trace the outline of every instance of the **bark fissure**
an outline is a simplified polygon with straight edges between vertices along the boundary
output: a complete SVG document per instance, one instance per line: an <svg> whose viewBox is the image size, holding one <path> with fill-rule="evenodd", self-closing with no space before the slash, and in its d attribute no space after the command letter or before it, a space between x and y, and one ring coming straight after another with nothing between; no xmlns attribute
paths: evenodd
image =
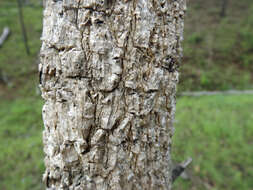
<svg viewBox="0 0 253 190"><path fill-rule="evenodd" d="M77 0L68 0L56 1L48 0L45 7L41 54L41 62L39 66L42 97L46 100L43 109L43 117L45 128L43 135L46 171L44 175L44 179L48 190L145 190L170 190L172 184L170 156L171 137L173 133L173 122L175 110L175 100L176 86L178 79L178 68L182 52L181 44L183 32L183 17L185 10L185 0L165 1L143 0Z"/></svg>

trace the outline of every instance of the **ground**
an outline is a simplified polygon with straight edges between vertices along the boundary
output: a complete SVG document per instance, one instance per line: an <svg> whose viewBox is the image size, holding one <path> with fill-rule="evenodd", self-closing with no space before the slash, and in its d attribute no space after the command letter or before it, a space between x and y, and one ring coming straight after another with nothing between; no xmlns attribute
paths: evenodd
<svg viewBox="0 0 253 190"><path fill-rule="evenodd" d="M253 102L252 96L248 95L244 95L196 97L194 98L184 97L178 98L176 120L175 126L176 130L173 139L172 155L174 160L179 162L189 157L193 157L193 162L188 171L190 175L191 180L178 179L174 186L174 190L188 190L192 189L201 190L209 189L216 190L229 190L233 189L248 190L253 189L253 153L252 148L253 142L252 138L253 134L253 116L252 112ZM33 99L21 98L14 101L6 101L0 103L0 148L1 152L0 157L0 186L2 190L12 190L19 186L19 190L42 190L43 188L41 181L42 174L44 170L41 136L43 128L41 117L41 108L43 101L38 97Z"/></svg>
<svg viewBox="0 0 253 190"><path fill-rule="evenodd" d="M181 67L181 78L179 88L180 91L191 90L215 90L238 89L252 88L253 76L253 35L252 31L253 27L253 2L249 0L240 1L236 0L228 0L227 16L222 18L220 16L221 5L222 1L218 0L207 1L203 0L188 0L188 8L185 23L184 57Z"/></svg>
<svg viewBox="0 0 253 190"><path fill-rule="evenodd" d="M204 189L221 190L230 190L234 189L249 190L253 188L253 153L252 149L253 141L253 113L252 115L253 100L252 95L219 95L215 96L195 97L182 97L178 98L175 127L176 131L173 140L173 151L174 160L180 161L190 156L194 159L190 169L191 181L184 181L181 179L175 183L175 190L188 190L193 189L200 190Z"/></svg>
<svg viewBox="0 0 253 190"><path fill-rule="evenodd" d="M1 0L0 5L0 32L5 25L11 28L12 34L0 50L0 172L0 190L20 189L18 190L43 190L41 180L44 169L43 160L42 134L43 126L41 116L41 109L43 102L39 95L37 67L42 23L42 9L35 0L29 0L34 6L28 6L24 8L24 14L27 30L31 55L26 55L18 19L18 11L14 0ZM190 98L186 97L178 97L175 127L176 129L173 139L173 159L180 162L190 156L194 159L189 171L191 179L187 181L180 179L174 185L174 190L187 190L192 189L201 190L207 189L228 190L235 189L246 190L253 189L253 159L252 142L253 130L253 116L252 112L253 98L248 95L221 96L214 96ZM226 18L220 18L219 13L220 9L219 0L211 1L197 0L188 2L188 13L186 19L184 50L184 57L181 68L181 78L178 91L193 90L208 90L241 89L252 88L253 77L252 72L253 52L253 2L249 0L240 1L230 0Z"/></svg>

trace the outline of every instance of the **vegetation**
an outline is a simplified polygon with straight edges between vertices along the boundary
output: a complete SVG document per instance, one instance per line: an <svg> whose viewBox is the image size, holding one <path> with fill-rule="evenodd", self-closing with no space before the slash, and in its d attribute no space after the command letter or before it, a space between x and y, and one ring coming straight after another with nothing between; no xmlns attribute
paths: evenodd
<svg viewBox="0 0 253 190"><path fill-rule="evenodd" d="M248 190L253 189L253 153L252 148L253 138L253 116L252 112L253 102L252 96L248 95L235 96L218 96L196 97L192 98L186 97L182 97L178 100L175 126L176 130L173 142L173 152L174 160L180 161L190 156L194 159L190 171L191 181L178 180L175 185L177 190L187 189L206 190L204 189L221 190L229 190L233 189Z"/></svg>
<svg viewBox="0 0 253 190"><path fill-rule="evenodd" d="M38 81L37 72L38 53L40 46L40 39L42 24L42 7L36 6L26 6L24 10L25 22L27 28L31 55L27 56L24 47L18 17L18 11L14 0L1 0L0 5L0 32L5 25L11 28L12 34L0 50L0 171L0 189L5 190L19 189L24 190L42 190L41 176L44 170L43 161L43 151L41 139L42 129L41 111L42 101L40 96L36 94ZM180 190L187 189L194 189L198 190L207 189L217 190L232 189L248 190L253 188L253 160L252 142L253 130L253 117L252 113L253 101L252 97L245 95L239 96L214 96L193 98L181 97L178 100L175 126L176 130L173 143L173 152L174 160L181 161L189 156L194 158L189 172L192 180L186 181L179 179L175 184L175 189ZM179 87L179 91L192 90L221 90L233 88L241 89L252 88L253 73L253 2L249 0L240 1L234 0L229 1L227 16L221 19L219 14L220 8L219 0L211 1L196 0L189 3L186 21L184 48L184 59L181 68L181 81ZM8 80L1 80L4 75Z"/></svg>
<svg viewBox="0 0 253 190"><path fill-rule="evenodd" d="M181 67L181 76L180 80L179 91L194 90L215 90L238 89L253 88L253 32L253 2L250 0L239 1L235 0L231 0L228 4L226 17L220 17L221 5L221 1L218 0L210 1L197 0L189 3L185 24L184 57ZM29 43L31 51L31 56L27 56L25 51L20 27L18 17L18 9L14 0L10 1L4 0L0 2L0 31L5 25L11 28L12 34L8 40L0 50L0 79L3 74L9 79L8 90L15 89L15 92L21 89L22 94L26 94L32 90L37 82L36 76L37 72L38 53L40 46L40 37L42 29L42 7L37 5L39 1L35 0L30 0L33 6L24 6L24 18L28 33Z"/></svg>
<svg viewBox="0 0 253 190"><path fill-rule="evenodd" d="M253 68L253 13L253 2L249 0L240 1L234 0L230 0L228 4L226 17L220 17L221 5L222 1L218 0L211 1L195 0L188 3L188 12L185 23L184 57L181 68L181 79L179 87L179 91L192 90L215 90L238 89L252 88L253 74L252 76Z"/></svg>
<svg viewBox="0 0 253 190"><path fill-rule="evenodd" d="M41 181L44 168L43 161L42 135L42 128L43 128L41 116L41 110L42 102L37 99L31 99L21 98L14 101L5 101L0 103L0 151L1 149L0 157L0 190L13 190L18 188L20 190L42 190L43 188Z"/></svg>
<svg viewBox="0 0 253 190"><path fill-rule="evenodd" d="M193 158L193 162L189 170L191 180L187 181L180 179L175 183L175 190L191 189L202 190L208 189L217 190L233 189L248 190L253 188L253 150L252 152L253 120L252 110L253 104L253 100L251 96L244 95L236 96L215 96L192 98L181 97L178 101L176 119L176 130L173 142L173 152L174 160L180 162L189 156ZM19 190L42 190L43 188L41 181L42 174L44 170L41 136L42 130L41 111L42 101L37 99L29 99L24 98L13 101L9 101L0 103L0 148L1 152L0 157L0 187L4 190L12 190L19 186Z"/></svg>
<svg viewBox="0 0 253 190"><path fill-rule="evenodd" d="M32 55L28 56L26 53L18 17L18 11L16 1L5 1L0 1L0 34L2 31L3 27L8 26L11 30L11 34L8 39L0 49L0 96L8 96L9 99L11 96L16 97L20 95L26 95L26 96L34 94L36 83L37 85L37 71L38 55L40 47L40 38L42 30L42 7L29 7L24 7L24 18L27 30L30 50ZM8 81L2 81L1 78L4 76Z"/></svg>

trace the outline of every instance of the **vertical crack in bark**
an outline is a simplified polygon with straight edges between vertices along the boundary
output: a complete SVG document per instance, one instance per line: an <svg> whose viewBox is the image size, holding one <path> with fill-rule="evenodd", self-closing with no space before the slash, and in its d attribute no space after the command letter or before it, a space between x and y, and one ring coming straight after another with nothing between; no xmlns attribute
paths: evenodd
<svg viewBox="0 0 253 190"><path fill-rule="evenodd" d="M45 128L43 135L46 170L44 177L48 190L58 190L62 189L77 190L134 190L157 190L171 190L170 142L173 131L172 122L175 110L175 94L178 77L177 65L180 60L182 50L181 46L185 0L164 1L144 0L126 0L122 1L108 0L95 1L91 0L63 0L58 2L48 1L44 13L44 23L42 39L40 74L40 79L42 95L46 102L44 107L43 116Z"/></svg>

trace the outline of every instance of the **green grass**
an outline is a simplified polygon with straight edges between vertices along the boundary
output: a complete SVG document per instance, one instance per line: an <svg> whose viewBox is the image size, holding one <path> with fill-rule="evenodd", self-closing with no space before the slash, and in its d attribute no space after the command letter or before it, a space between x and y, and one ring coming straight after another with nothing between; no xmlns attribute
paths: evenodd
<svg viewBox="0 0 253 190"><path fill-rule="evenodd" d="M253 115L252 111L253 103L253 97L245 95L236 95L234 96L215 96L192 98L183 97L179 98L177 105L176 120L176 131L173 140L173 159L180 162L189 156L193 158L193 162L190 168L190 172L193 180L187 181L178 178L174 186L174 190L187 190L191 189L202 190L208 189L217 190L229 190L234 189L249 190L253 189L253 151L252 147L253 143ZM12 102L8 101L0 103L0 184L1 190L13 190L18 187L21 190L42 190L43 186L41 182L42 174L44 169L43 162L43 151L41 134L43 126L41 119L41 113L42 101L39 99L18 99Z"/></svg>
<svg viewBox="0 0 253 190"><path fill-rule="evenodd" d="M188 8L185 20L185 29L183 46L184 52L184 56L181 68L181 73L179 91L194 90L217 90L253 88L253 33L253 4L252 0L246 0L242 1L234 0L229 1L226 18L219 17L220 7L220 0L207 1L199 0L188 2ZM31 55L27 55L24 47L22 35L18 17L18 11L15 0L0 0L0 32L5 25L10 27L12 34L0 50L0 73L4 73L9 79L8 90L14 90L20 94L31 94L32 89L38 81L36 78L39 49L41 44L40 39L42 28L42 7L38 6L38 0L29 0L37 6L25 6L23 11L25 23L28 35L29 45L31 51Z"/></svg>
<svg viewBox="0 0 253 190"><path fill-rule="evenodd" d="M41 108L42 102L35 99L20 99L13 101L0 102L0 151L1 149L0 158L0 190L13 190L18 188L20 190L37 190L42 189L41 176L44 169L43 161L42 134Z"/></svg>
<svg viewBox="0 0 253 190"><path fill-rule="evenodd" d="M193 181L184 181L181 179L176 182L175 187L176 190L189 189L204 190L209 188L213 190L233 190L231 189L249 190L253 189L253 148L253 115L252 111L253 105L253 98L249 95L242 95L238 96L220 96L198 97L193 98L185 97L180 98L177 105L176 119L177 121L175 125L176 129L175 135L173 138L173 155L175 160L180 161L190 156L194 159L190 169L192 174Z"/></svg>
<svg viewBox="0 0 253 190"><path fill-rule="evenodd" d="M31 91L35 91L34 87L37 81L36 79L37 71L38 55L41 43L40 38L42 30L42 7L31 7L27 6L23 8L23 12L24 18L28 39L28 43L30 51L30 55L26 55L25 47L23 42L23 38L19 21L18 12L16 1L13 0L9 1L4 0L0 2L0 33L2 33L2 29L7 26L11 29L11 34L3 45L0 49L0 73L4 74L8 78L9 82L6 90L11 91L15 90L15 93L28 95L32 94Z"/></svg>
<svg viewBox="0 0 253 190"><path fill-rule="evenodd" d="M185 29L183 46L184 52L184 56L181 68L181 78L179 87L179 91L192 90L217 90L238 89L253 88L252 82L253 78L252 71L253 73L253 36L252 32L253 28L253 2L249 0L240 1L236 0L230 0L228 4L227 15L224 19L219 16L221 7L220 4L220 0L207 1L203 2L203 0L196 0L194 1L189 1L187 13L185 19Z"/></svg>
<svg viewBox="0 0 253 190"><path fill-rule="evenodd" d="M36 6L30 6L24 7L24 15L28 36L31 55L26 55L18 18L18 11L14 0L0 0L0 33L5 25L11 28L11 35L0 50L0 74L4 73L9 79L9 84L0 84L0 190L7 190L42 190L43 186L41 182L42 174L44 169L43 160L41 108L42 102L35 93L37 84L37 66L40 43L40 37L42 29L42 7ZM253 148L253 116L252 112L253 100L252 96L242 96L216 96L192 98L181 97L178 101L175 126L176 130L173 142L173 158L178 161L182 161L189 156L194 158L190 170L193 180L187 181L179 179L173 187L177 190L200 190L204 189L221 190L253 190ZM230 1L226 18L219 18L219 0L210 1L197 0L188 2L188 11L185 24L184 59L181 68L181 78L178 90L221 90L233 88L242 89L252 87L253 73L253 2L249 0L240 1L236 0ZM33 4L37 0L30 0Z"/></svg>

